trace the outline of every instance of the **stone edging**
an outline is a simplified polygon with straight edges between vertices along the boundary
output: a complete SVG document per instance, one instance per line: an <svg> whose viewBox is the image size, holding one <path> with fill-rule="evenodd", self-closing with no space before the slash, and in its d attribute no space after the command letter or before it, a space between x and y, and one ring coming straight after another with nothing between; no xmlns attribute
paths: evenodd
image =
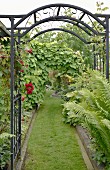
<svg viewBox="0 0 110 170"><path fill-rule="evenodd" d="M90 143L90 139L83 127L77 125L76 128L77 133L85 149L91 163L94 169L95 170L105 170L104 165L97 165L97 162L95 160L94 161L92 157L93 153L90 149L89 147Z"/></svg>

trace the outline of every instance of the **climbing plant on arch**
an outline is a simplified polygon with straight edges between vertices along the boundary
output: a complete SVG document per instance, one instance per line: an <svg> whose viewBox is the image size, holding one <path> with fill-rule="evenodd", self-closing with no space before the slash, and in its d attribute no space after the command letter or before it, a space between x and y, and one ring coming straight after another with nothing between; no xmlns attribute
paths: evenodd
<svg viewBox="0 0 110 170"><path fill-rule="evenodd" d="M12 27L8 28L11 32L11 53L10 51L11 57L11 81L10 85L11 89L10 88L11 94L11 115L10 113L11 119L11 134L16 136L16 138L12 137L11 142L11 170L13 170L14 166L14 162L18 154L20 153L21 149L21 99L21 95L19 89L19 75L17 70L15 70L16 63L14 62L18 59L17 58L16 54L18 54L20 54L19 51L16 53L16 50L21 43L22 43L23 39L22 39L28 32L32 30L36 27L44 24L59 21L57 22L66 23L64 22L70 23L74 26L76 26L84 31L90 38L96 36L101 36L103 40L104 39L106 46L106 77L108 80L109 76L109 21L110 15L97 14L93 14L90 12L80 7L74 6L76 5L64 4L52 4L41 7L40 7L32 11L25 15L0 15L0 18L6 18L10 19L11 26ZM32 36L31 40L44 33L50 31L63 31L71 34L75 36L85 43L88 44L94 43L93 41L89 41L80 36L76 33L74 31L68 30L65 28L59 28L54 26L53 28L50 28L39 31ZM100 25L101 30L97 30L97 29L93 23L93 21ZM87 17L89 18L91 24L88 24L85 22ZM72 15L68 15L67 11L70 10ZM28 25L29 20L32 20L31 25ZM60 65L62 63L59 63L59 67ZM16 90L16 95L15 93Z"/></svg>
<svg viewBox="0 0 110 170"><path fill-rule="evenodd" d="M49 43L40 43L36 41L32 41L30 45L28 46L26 51L23 50L21 53L21 58L17 61L19 62L20 61L22 65L20 72L21 72L21 89L23 93L23 96L25 99L23 103L25 103L25 107L29 109L29 106L32 110L32 106L36 103L41 103L44 95L45 89L46 83L47 85L50 80L49 75L52 72L56 72L56 76L58 75L60 79L66 75L74 77L81 75L82 71L84 71L85 67L85 65L81 55L80 52L75 52L71 49L66 47L65 45L59 44L57 42ZM33 95L28 95L28 91L26 91L26 84L30 83L31 82L34 86L34 90L32 94ZM61 85L61 81L60 84L58 85Z"/></svg>

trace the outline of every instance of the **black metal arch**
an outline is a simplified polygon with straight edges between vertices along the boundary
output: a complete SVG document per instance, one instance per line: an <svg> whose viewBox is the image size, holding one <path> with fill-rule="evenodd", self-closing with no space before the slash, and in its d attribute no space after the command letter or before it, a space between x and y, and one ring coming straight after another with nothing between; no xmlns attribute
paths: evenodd
<svg viewBox="0 0 110 170"><path fill-rule="evenodd" d="M57 19L57 21L63 21L63 22L66 22L72 24L73 26L77 26L78 28L81 28L84 32L87 33L88 35L92 36L92 33L89 32L89 30L85 29L86 26L88 26L87 24L84 23L81 24L84 25L84 26L82 26L78 24L75 21L72 21L68 19L60 18L60 19ZM20 27L20 28L15 28L15 30L26 30L29 29L29 27ZM54 20L52 19L52 20L50 20L50 18L49 18L49 21L44 21L44 22L42 21L42 23L39 23L42 24L42 23L49 22L49 21L56 21L56 20ZM105 35L105 33L100 33L100 35ZM10 28L7 28L8 30L10 30ZM96 34L98 33L95 31ZM90 27L91 29L92 27ZM92 30L94 31L93 29ZM66 18L66 17L65 17ZM37 25L36 25L37 26ZM85 27L84 26L85 26Z"/></svg>
<svg viewBox="0 0 110 170"><path fill-rule="evenodd" d="M72 26L76 26L81 29L86 33L91 36L92 36L92 34L82 26L78 24L77 24L73 21L65 19L57 19L57 21L61 21L66 22L72 24L74 25Z"/></svg>
<svg viewBox="0 0 110 170"><path fill-rule="evenodd" d="M14 95L15 85L14 81L15 79L14 69L15 51L15 41L17 41L19 45L22 37L35 27L40 25L41 24L52 21L61 21L73 24L73 26L77 26L84 31L90 36L99 35L105 37L106 51L106 78L109 79L109 21L110 15L106 14L105 15L97 14L93 14L90 12L80 7L76 6L75 5L58 3L59 4L51 4L40 7L24 15L0 15L0 18L7 18L9 19L11 24L11 28L6 28L10 30L11 36L11 53L10 51L11 59L11 84L10 82L11 90L11 115L10 113L11 121L11 134L13 134L17 137L11 139L11 170L15 169L14 168L14 163L17 156L21 151L21 99L21 95L19 91L18 89L18 93L16 96ZM85 43L87 44L90 43L73 31L62 28L51 28L39 32L31 38L33 39L37 37L37 36L49 31L63 31L71 34L75 36ZM21 26L21 24L28 20L31 16L33 18L33 22L30 27L26 25L25 27ZM103 31L99 32L95 27L92 21L92 19L96 21L103 29ZM43 11L42 15L43 13L44 17L46 13L50 15L47 17L41 18L37 21L37 15L41 16L40 12L42 12ZM84 21L83 20L86 15L90 18L91 24L91 25L88 24ZM67 16L66 13L62 12L63 9L66 12L69 9L72 11L71 16ZM77 10L78 11L80 15L79 19L72 16L72 14L77 14ZM52 11L52 15L48 12L45 13L45 10L50 10ZM14 121L16 118L17 122L15 126ZM18 30L18 32L16 35L16 30ZM17 21L16 23L16 19L20 19ZM96 58L94 58L95 62Z"/></svg>
<svg viewBox="0 0 110 170"><path fill-rule="evenodd" d="M93 33L96 35L105 35L103 33L99 33L96 31L91 27L87 24L82 21L78 20L78 19L66 16L54 16L56 17L52 17L46 18L35 23L26 29L27 30L23 32L20 37L23 37L25 35L36 26L37 26L43 23L51 21L60 21L61 20L69 23L69 22L73 23L71 22L74 21L80 24L81 24L87 28ZM83 30L86 30L84 27Z"/></svg>
<svg viewBox="0 0 110 170"><path fill-rule="evenodd" d="M105 28L105 25L103 21L102 21L96 16L87 10L77 6L69 4L57 3L59 4L51 4L40 7L30 12L17 22L14 26L15 29L19 24L20 24L27 18L33 14L35 15L35 14L41 10L43 10L47 8L57 7L58 8L57 15L58 17L60 10L61 7L65 7L72 8L73 9L82 11L84 15L87 14L93 18Z"/></svg>
<svg viewBox="0 0 110 170"><path fill-rule="evenodd" d="M66 29L60 28L50 28L52 29L48 29L41 31L33 36L28 42L34 39L40 35L46 33L46 32L55 31L61 31L66 32L75 36L80 39L80 40L86 44L90 44L92 42L88 42L84 39L78 35L74 32Z"/></svg>

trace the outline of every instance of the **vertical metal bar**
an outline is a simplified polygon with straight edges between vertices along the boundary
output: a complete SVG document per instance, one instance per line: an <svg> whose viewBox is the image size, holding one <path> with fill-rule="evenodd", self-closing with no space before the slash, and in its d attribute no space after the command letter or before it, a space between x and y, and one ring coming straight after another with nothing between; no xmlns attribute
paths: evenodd
<svg viewBox="0 0 110 170"><path fill-rule="evenodd" d="M98 62L99 54L97 54L97 71L99 67L98 66Z"/></svg>
<svg viewBox="0 0 110 170"><path fill-rule="evenodd" d="M60 7L61 9L60 5L58 8L57 15L58 16L60 12Z"/></svg>
<svg viewBox="0 0 110 170"><path fill-rule="evenodd" d="M20 29L18 29L18 46L20 43Z"/></svg>
<svg viewBox="0 0 110 170"><path fill-rule="evenodd" d="M106 23L106 77L109 81L109 18L107 15L105 19Z"/></svg>
<svg viewBox="0 0 110 170"><path fill-rule="evenodd" d="M18 129L19 137L18 142L18 146L20 154L21 154L21 94L19 94L20 97L18 102L19 102L18 106L19 110L18 119Z"/></svg>
<svg viewBox="0 0 110 170"><path fill-rule="evenodd" d="M17 87L19 87L17 90L18 95L20 92L19 93L20 85L20 73L18 69L17 72L17 80L18 84ZM20 30L22 29L18 29L18 40L17 47L19 57L20 55L20 51L19 53L20 47L19 49L20 41Z"/></svg>
<svg viewBox="0 0 110 170"><path fill-rule="evenodd" d="M102 67L101 58L101 53L99 54L99 58L100 62L99 60L100 64L100 68L99 66L100 72L102 71Z"/></svg>
<svg viewBox="0 0 110 170"><path fill-rule="evenodd" d="M105 47L104 49L105 45L105 37L103 40L103 45L104 43L103 47L103 51L104 53L102 57L102 63L103 67L102 65L103 69L103 75L105 71Z"/></svg>
<svg viewBox="0 0 110 170"><path fill-rule="evenodd" d="M15 104L16 106L15 119L16 120L15 124L16 128L15 127L16 131L16 143L15 147L16 153L15 151L16 155L18 150L17 144L18 146L18 131L17 127L18 121L17 115L19 114L18 111L18 107L17 102L18 104L17 100Z"/></svg>
<svg viewBox="0 0 110 170"><path fill-rule="evenodd" d="M19 96L18 105L18 147L20 155L21 155L21 108L22 110L21 105L21 95L19 89L18 92ZM18 45L20 45L20 30L18 30ZM19 88L20 86L20 77L19 78L19 82L18 80L19 84ZM36 18L36 15L33 16ZM21 76L20 75L19 73L18 76ZM19 47L18 46L18 48L19 48Z"/></svg>
<svg viewBox="0 0 110 170"><path fill-rule="evenodd" d="M14 22L14 18L11 18L11 68L10 66L11 74L10 89L11 96L10 94L11 98L11 116L10 114L11 120L11 133L13 136L14 132L14 127L13 129L14 124L13 120L14 114L14 28L13 30ZM14 147L13 149L14 143L14 137L12 137L11 140L11 170L15 169L14 168L14 149L13 151Z"/></svg>
<svg viewBox="0 0 110 170"><path fill-rule="evenodd" d="M18 91L18 95L20 92L19 93L20 83L20 73L18 69L17 71L18 81L19 85L17 86L19 86ZM18 29L18 50L21 50L19 49L20 41L20 29ZM18 53L20 57L20 52L18 52Z"/></svg>
<svg viewBox="0 0 110 170"><path fill-rule="evenodd" d="M15 124L16 120L15 119L15 104L14 102L14 107L13 120L13 132L15 136L16 134L16 130L15 127L16 129ZM13 142L13 158L15 158L16 148L15 147L16 141L16 137L14 137Z"/></svg>
<svg viewBox="0 0 110 170"><path fill-rule="evenodd" d="M95 49L95 45L94 43L93 48L94 60L94 64L93 69L96 70L96 58Z"/></svg>
<svg viewBox="0 0 110 170"><path fill-rule="evenodd" d="M103 75L105 71L105 66L104 57L104 55L102 60L103 66Z"/></svg>
<svg viewBox="0 0 110 170"><path fill-rule="evenodd" d="M36 23L37 22L36 17L36 13L34 13L34 23Z"/></svg>

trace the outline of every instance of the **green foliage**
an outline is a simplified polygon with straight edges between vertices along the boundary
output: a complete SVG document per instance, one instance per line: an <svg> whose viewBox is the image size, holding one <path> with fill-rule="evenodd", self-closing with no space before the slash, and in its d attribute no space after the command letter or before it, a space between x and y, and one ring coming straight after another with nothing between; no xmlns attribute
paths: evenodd
<svg viewBox="0 0 110 170"><path fill-rule="evenodd" d="M48 42L52 42L56 41L56 42L61 45L59 46L64 46L64 45L68 48L72 49L75 52L79 51L83 58L84 62L87 65L85 66L89 66L92 67L91 62L92 64L92 58L93 54L92 56L91 46L88 45L83 43L83 42L76 37L70 34L63 32L58 32L54 33L52 32L50 33L45 33L45 34L38 37L37 40L38 41L43 43ZM62 28L66 28L65 29L73 31L80 36L86 39L86 40L90 38L86 33L76 26L72 27L74 26L70 24L66 24L65 26L62 26Z"/></svg>
<svg viewBox="0 0 110 170"><path fill-rule="evenodd" d="M101 74L96 71L94 71L88 74L89 78L86 82L84 78L83 84L81 79L79 83L80 84L76 89L76 90L66 95L70 97L70 101L64 104L64 108L63 113L65 122L75 125L79 124L86 127L89 131L90 135L93 139L93 143L95 143L95 150L97 155L99 154L100 156L96 156L94 157L98 159L98 163L102 161L108 165L109 165L110 161L110 149L109 145L110 137L110 85L106 79L100 75ZM87 85L87 89L85 85L84 87L85 82L88 84Z"/></svg>
<svg viewBox="0 0 110 170"><path fill-rule="evenodd" d="M109 8L104 6L104 2L102 2L98 1L97 3L96 1L97 12L102 13L109 9Z"/></svg>
<svg viewBox="0 0 110 170"><path fill-rule="evenodd" d="M105 54L106 48L105 37L100 36L96 35L92 37L91 40L94 44L95 49L95 51L93 53L97 59L96 68L98 70L102 70L102 66L100 65L103 65L103 63L106 63L106 52ZM104 12L109 9L109 8L104 5L104 2L98 1L96 3L97 10L96 8L96 13L102 14ZM92 25L95 29L97 31L101 33L104 33L105 31L103 27L96 21L95 20L92 24ZM104 68L106 68L106 65L104 64ZM93 44L92 44L91 49L93 45ZM105 73L105 70L104 71Z"/></svg>
<svg viewBox="0 0 110 170"><path fill-rule="evenodd" d="M4 168L6 164L8 164L10 160L10 154L11 156L10 149L10 138L14 136L12 135L11 135L8 133L3 133L1 134L0 135L0 169Z"/></svg>
<svg viewBox="0 0 110 170"><path fill-rule="evenodd" d="M24 109L28 109L29 110L36 106L36 102L37 103L39 104L43 102L43 100L45 92L45 87L47 83L48 85L49 79L49 72L52 71L56 70L58 72L58 76L62 77L62 76L66 75L67 76L72 76L76 77L77 75L81 74L85 66L82 64L83 60L80 54L81 53L76 53L72 50L68 48L64 45L57 44L57 42L51 43L42 43L42 44L35 41L33 41L29 46L25 45L27 46L22 45L22 47L16 52L15 63L14 62L15 70L15 87L17 83L17 85L20 90L22 94L23 100L24 100L22 105ZM9 46L4 46L2 41L1 49L0 54L0 60L1 64L0 69L0 132L1 136L4 132L9 132L10 114L10 60L10 50ZM10 140L8 137L6 140L7 142L4 141L4 145L1 144L1 149L4 153L4 149L5 147L5 152L2 157L3 158L2 163L3 161L2 167L6 163L7 163L10 156ZM28 94L26 90L26 86L24 85L31 83L32 83L34 89L32 93L33 94ZM28 51L31 47L32 48L32 52L28 52ZM20 76L20 87L19 84L19 74ZM16 95L16 89L13 94Z"/></svg>
<svg viewBox="0 0 110 170"><path fill-rule="evenodd" d="M50 72L53 71L57 73L55 76L55 82L58 77L59 77L59 81L61 79L63 80L65 75L65 77L70 76L75 77L80 74L81 75L83 70L85 69L85 64L84 66L82 57L79 52L75 52L74 53L72 49L66 47L65 45L59 44L57 42L51 43L40 43L36 41L33 41L30 46L22 47L26 49L22 51L21 52L21 56L22 56L20 60L22 66L20 71L21 77L21 88L22 94L25 98L24 102L23 103L24 107L27 108L32 109L33 105L36 103L42 103L45 92L45 88L46 84L48 84L50 80L49 75ZM34 85L34 89L32 94L31 95L27 95L25 87L25 84L30 82ZM60 81L56 83L56 89L58 85L59 82L60 88L62 83L62 86L64 81ZM32 53L27 52L26 48L27 49L32 49Z"/></svg>
<svg viewBox="0 0 110 170"><path fill-rule="evenodd" d="M83 60L80 54L76 53L72 50L69 48L67 48L63 43L63 45L56 42L50 43L41 44L37 42L34 43L36 44L32 44L33 50L36 50L32 53L34 53L36 58L37 58L37 62L39 62L38 64L39 68L43 69L43 71L48 72L50 70L58 70L61 75L65 74L66 73L72 75L76 75L76 76L82 72L82 68L83 68L82 64Z"/></svg>
<svg viewBox="0 0 110 170"><path fill-rule="evenodd" d="M29 56L25 51L26 55L26 58L23 58L24 65L23 65L21 69L24 71L20 73L21 75L21 88L22 96L26 99L23 102L23 106L26 110L26 108L31 109L35 106L36 103L42 103L43 99L43 94L45 93L44 82L45 82L42 77L43 77L42 74L42 70L37 67L37 60L34 55L29 54ZM31 82L33 84L34 88L33 92L32 93L32 94L27 95L25 84L27 84Z"/></svg>
<svg viewBox="0 0 110 170"><path fill-rule="evenodd" d="M9 51L10 49L8 44L9 40L10 39L5 38L1 38L0 41L0 74L0 168L2 168L9 162L10 158L10 139L11 135L9 133L9 121L10 101L10 64Z"/></svg>
<svg viewBox="0 0 110 170"><path fill-rule="evenodd" d="M33 109L37 103L42 103L44 97L46 84L50 83L49 74L52 71L57 73L54 78L55 82L55 88L58 89L59 87L63 90L67 88L71 91L75 89L76 91L67 94L66 97L69 101L65 106L63 113L66 121L74 125L81 124L85 125L88 128L91 135L95 140L95 147L97 151L97 156L95 155L98 160L109 162L110 160L110 151L108 141L110 141L110 105L109 107L110 99L110 93L109 95L110 88L109 83L97 74L92 74L94 75L83 73L84 77L82 78L82 73L85 69L85 65L91 67L92 57L91 59L92 54L88 46L86 46L79 40L77 38L65 33L48 33L42 36L39 36L38 41L32 41L30 45L23 46L16 53L15 60L15 87L19 80L19 74L21 83L19 87L24 98L23 104L23 108L28 109ZM8 163L10 156L10 138L13 137L9 135L9 125L10 117L9 115L10 109L10 52L9 39L5 38L1 38L0 41L0 107L0 151L1 169ZM96 48L97 52L101 54L101 60L104 56L104 50L100 50L99 48L104 49L105 47L103 41L100 37L96 36L91 40L95 42L100 42ZM79 28L75 26L74 27L69 24L67 24L62 28L66 28L75 32L87 39L90 39L83 31L79 31ZM27 93L25 84L33 83L32 84L34 89L31 95ZM97 2L97 11L104 12L108 7L103 7L103 3ZM97 23L94 23L97 30L102 31L104 30L98 26ZM25 41L31 36L27 34L25 38ZM31 53L26 50L30 48L32 49ZM80 75L81 76L76 81L76 77ZM71 11L68 11L68 15L70 15ZM36 31L37 33L39 28L37 28ZM75 82L75 85L70 83ZM83 89L86 87L88 89ZM107 151L104 150L107 148Z"/></svg>

